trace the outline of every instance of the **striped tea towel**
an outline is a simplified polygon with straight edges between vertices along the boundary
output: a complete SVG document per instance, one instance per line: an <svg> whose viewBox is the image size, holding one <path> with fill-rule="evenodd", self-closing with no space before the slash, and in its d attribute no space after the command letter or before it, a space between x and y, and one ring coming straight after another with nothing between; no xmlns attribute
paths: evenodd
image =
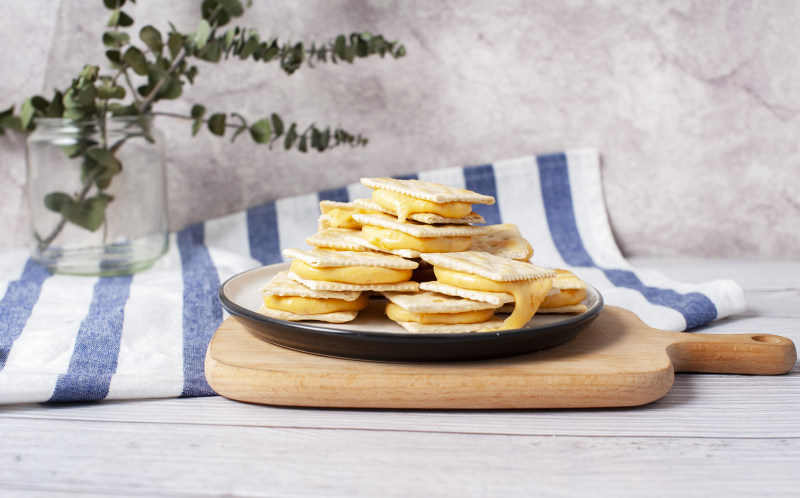
<svg viewBox="0 0 800 498"><path fill-rule="evenodd" d="M92 278L49 274L21 249L2 250L0 273L0 403L205 396L214 394L204 379L203 362L208 343L225 316L216 296L221 282L241 271L282 261L281 250L288 247L306 247L304 239L316 231L319 200L345 201L370 195L370 190L357 183L338 189L286 198L185 228L171 236L170 251L150 269L131 276ZM583 149L556 154L525 157L478 166L427 171L411 177L469 189L496 197L496 205L475 207L489 223L514 222L535 248L533 261L541 266L570 268L602 293L606 303L631 309L652 327L670 330L688 330L745 309L742 290L732 281L717 281L696 285L681 284L651 271L637 271L625 261L613 240L602 196L598 153Z"/></svg>

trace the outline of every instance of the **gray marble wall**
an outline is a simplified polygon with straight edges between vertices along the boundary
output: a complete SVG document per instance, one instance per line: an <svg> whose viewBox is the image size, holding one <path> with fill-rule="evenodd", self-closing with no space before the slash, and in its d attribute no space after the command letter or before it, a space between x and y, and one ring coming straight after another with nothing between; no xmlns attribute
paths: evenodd
<svg viewBox="0 0 800 498"><path fill-rule="evenodd" d="M800 259L800 1L690 0L509 1L341 0L274 1L256 0L243 24L287 40L325 40L341 32L369 30L403 42L409 55L399 60L368 59L353 64L319 65L286 77L277 66L237 62L201 66L198 81L181 99L161 109L186 112L194 102L205 102L211 111L237 111L255 118L277 111L290 120L343 126L369 135L369 147L308 154L265 149L245 137L233 144L204 132L192 139L186 123L161 118L160 126L168 135L170 216L173 228L242 209L285 195L339 186L363 176L382 176L442 167L481 164L501 159L584 146L596 147L603 156L603 183L612 226L624 254L631 256L702 256ZM107 15L99 0L4 0L0 42L0 109L28 95L65 86L84 63L104 61L99 40ZM0 245L26 244L27 218L24 195L24 155L21 136L0 136ZM199 2L140 0L130 11L139 28L149 22L166 31L168 19L186 31L197 25Z"/></svg>

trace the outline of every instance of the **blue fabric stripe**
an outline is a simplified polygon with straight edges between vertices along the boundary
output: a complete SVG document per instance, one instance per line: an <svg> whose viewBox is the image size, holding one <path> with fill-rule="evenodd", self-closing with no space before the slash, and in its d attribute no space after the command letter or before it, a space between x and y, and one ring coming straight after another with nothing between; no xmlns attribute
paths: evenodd
<svg viewBox="0 0 800 498"><path fill-rule="evenodd" d="M204 360L207 347L214 333L222 322L223 316L222 308L217 297L220 284L219 278L204 242L204 224L195 224L180 231L177 236L178 246L181 258L183 286L183 349L184 387L180 397L207 396L215 394L206 381L204 373Z"/></svg>
<svg viewBox="0 0 800 498"><path fill-rule="evenodd" d="M562 153L537 157L542 194L549 228L555 245L564 260L568 265L580 267L598 267L615 286L633 289L641 293L649 302L674 309L684 316L687 330L700 326L716 319L717 309L711 300L703 294L697 292L682 294L673 290L646 286L633 272L626 270L599 268L593 261L581 239L574 213L566 155Z"/></svg>
<svg viewBox="0 0 800 498"><path fill-rule="evenodd" d="M13 345L21 333L40 295L43 282L52 275L42 266L32 260L28 259L19 279L9 283L4 296L0 303L0 349L0 371L4 368Z"/></svg>
<svg viewBox="0 0 800 498"><path fill-rule="evenodd" d="M418 174L414 173L410 173L408 174L391 177L400 180L418 180Z"/></svg>
<svg viewBox="0 0 800 498"><path fill-rule="evenodd" d="M349 193L346 187L339 188L322 191L318 192L318 197L319 201L326 201L349 202Z"/></svg>
<svg viewBox="0 0 800 498"><path fill-rule="evenodd" d="M497 199L497 191L494 168L490 163L489 165L475 166L467 167L463 168L466 189L486 195L492 196ZM473 205L473 210L485 218L487 224L498 224L502 223L500 213L499 204L497 201L494 205L477 204Z"/></svg>
<svg viewBox="0 0 800 498"><path fill-rule="evenodd" d="M282 261L278 228L278 222L275 202L271 202L252 208L247 211L247 222L250 251L250 255L264 265L278 263Z"/></svg>
<svg viewBox="0 0 800 498"><path fill-rule="evenodd" d="M81 323L67 373L59 376L52 396L48 402L91 401L102 400L107 396L112 376L117 366L124 315L124 307L129 295L132 276L101 277L94 287L92 299L87 315Z"/></svg>

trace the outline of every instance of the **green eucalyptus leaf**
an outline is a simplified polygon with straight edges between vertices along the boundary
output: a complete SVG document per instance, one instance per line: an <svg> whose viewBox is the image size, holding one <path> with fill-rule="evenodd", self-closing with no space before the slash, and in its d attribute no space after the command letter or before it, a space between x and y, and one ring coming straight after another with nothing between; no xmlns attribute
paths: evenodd
<svg viewBox="0 0 800 498"><path fill-rule="evenodd" d="M107 59L111 62L116 65L120 65L122 62L122 56L120 51L115 49L116 50L108 50L105 52Z"/></svg>
<svg viewBox="0 0 800 498"><path fill-rule="evenodd" d="M118 20L117 25L123 27L128 27L132 25L133 25L134 21L129 15L122 11L120 11L119 19Z"/></svg>
<svg viewBox="0 0 800 498"><path fill-rule="evenodd" d="M120 8L125 5L125 0L103 0L104 4L106 8L112 10Z"/></svg>
<svg viewBox="0 0 800 498"><path fill-rule="evenodd" d="M149 71L149 66L145 57L141 50L135 47L130 47L125 53L122 60L135 71L134 72L139 75L147 75Z"/></svg>
<svg viewBox="0 0 800 498"><path fill-rule="evenodd" d="M97 94L99 98L104 99L123 99L127 93L123 87L111 84L104 84L97 87Z"/></svg>
<svg viewBox="0 0 800 498"><path fill-rule="evenodd" d="M65 193L61 192L52 192L54 193L47 194L44 198L44 204L47 209L51 211L60 213L65 206L74 202L73 198L69 195Z"/></svg>
<svg viewBox="0 0 800 498"><path fill-rule="evenodd" d="M198 54L198 57L204 60L215 63L221 61L222 50L221 41L212 39L208 43Z"/></svg>
<svg viewBox="0 0 800 498"><path fill-rule="evenodd" d="M86 151L86 155L93 160L104 167L111 169L118 173L121 169L121 165L109 150L99 147L91 148Z"/></svg>
<svg viewBox="0 0 800 498"><path fill-rule="evenodd" d="M102 37L103 44L108 47L113 48L118 48L130 42L130 36L126 33L118 31L106 31Z"/></svg>
<svg viewBox="0 0 800 498"><path fill-rule="evenodd" d="M36 110L32 102L33 98L29 98L24 100L21 106L20 113L20 119L22 128L26 130L31 126Z"/></svg>
<svg viewBox="0 0 800 498"><path fill-rule="evenodd" d="M208 121L208 129L214 134L220 136L224 135L225 131L226 118L225 114L221 113L216 113L211 115Z"/></svg>
<svg viewBox="0 0 800 498"><path fill-rule="evenodd" d="M168 37L167 45L172 58L175 58L178 54L183 46L184 41L183 36L179 33L175 32L171 32Z"/></svg>
<svg viewBox="0 0 800 498"><path fill-rule="evenodd" d="M271 137L272 133L270 119L264 118L254 123L250 128L250 132L251 136L256 143L268 143Z"/></svg>
<svg viewBox="0 0 800 498"><path fill-rule="evenodd" d="M97 195L86 199L82 202L73 201L66 204L60 210L63 216L72 223L91 231L96 231L103 223L105 219L105 210L108 204L114 197L101 193Z"/></svg>
<svg viewBox="0 0 800 498"><path fill-rule="evenodd" d="M223 26L230 22L231 16L220 4L219 0L205 0L202 4L201 9L202 17L211 23L212 22L219 26Z"/></svg>
<svg viewBox="0 0 800 498"><path fill-rule="evenodd" d="M191 117L195 119L202 119L205 114L206 110L207 109L203 106L198 104L192 106L191 111Z"/></svg>
<svg viewBox="0 0 800 498"><path fill-rule="evenodd" d="M303 153L307 152L308 148L307 143L307 139L306 135L302 135L300 138L298 145L298 150Z"/></svg>
<svg viewBox="0 0 800 498"><path fill-rule="evenodd" d="M147 25L141 29L139 36L142 41L155 53L160 55L163 49L163 42L161 34L156 28L151 25Z"/></svg>
<svg viewBox="0 0 800 498"><path fill-rule="evenodd" d="M232 17L238 17L244 14L244 8L239 0L218 0L221 7Z"/></svg>
<svg viewBox="0 0 800 498"><path fill-rule="evenodd" d="M209 22L205 19L201 19L198 24L198 27L195 36L195 43L198 50L202 50L208 42L211 29Z"/></svg>
<svg viewBox="0 0 800 498"><path fill-rule="evenodd" d="M296 125L294 122L290 127L288 131L284 140L284 148L287 150L291 149L298 137L296 129Z"/></svg>
<svg viewBox="0 0 800 498"><path fill-rule="evenodd" d="M117 8L115 8L112 13L107 22L107 27L114 27L118 25L121 17L121 12L122 11Z"/></svg>
<svg viewBox="0 0 800 498"><path fill-rule="evenodd" d="M284 131L284 125L282 120L278 114L274 113L271 115L272 125L276 138L282 135Z"/></svg>

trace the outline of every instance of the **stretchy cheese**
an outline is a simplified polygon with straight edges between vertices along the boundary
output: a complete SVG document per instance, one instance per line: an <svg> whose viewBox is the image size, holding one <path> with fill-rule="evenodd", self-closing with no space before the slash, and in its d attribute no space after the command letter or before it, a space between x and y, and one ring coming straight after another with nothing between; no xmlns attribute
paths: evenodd
<svg viewBox="0 0 800 498"><path fill-rule="evenodd" d="M409 214L414 213L431 213L450 218L461 218L470 214L472 210L471 204L466 202L457 202L437 203L382 189L373 190L372 196L372 200L386 209L395 213L400 221L404 222Z"/></svg>
<svg viewBox="0 0 800 498"><path fill-rule="evenodd" d="M586 289L562 289L559 293L546 297L540 306L542 309L547 308L555 308L579 304L586 298L587 294Z"/></svg>
<svg viewBox="0 0 800 498"><path fill-rule="evenodd" d="M413 269L398 269L360 266L338 267L313 267L295 258L291 263L290 267L293 272L302 278L312 280L334 282L343 282L353 284L382 284L404 282L411 279Z"/></svg>
<svg viewBox="0 0 800 498"><path fill-rule="evenodd" d="M270 295L264 296L264 304L270 308L289 312L302 315L311 315L344 311L359 311L365 308L369 302L369 298L365 293L354 300L348 301L343 299L327 298L328 299L293 296L280 296Z"/></svg>
<svg viewBox="0 0 800 498"><path fill-rule="evenodd" d="M468 250L472 244L472 237L468 236L433 237L416 237L393 229L380 227L372 225L364 225L361 232L363 238L373 245L386 250L411 249L426 253L457 252Z"/></svg>
<svg viewBox="0 0 800 498"><path fill-rule="evenodd" d="M533 280L527 280L508 282L495 281L479 276L435 267L434 272L439 282L467 289L495 292L505 292L513 295L515 300L514 310L504 322L500 330L516 329L525 326L538 309L540 304L552 286L552 280L548 278Z"/></svg>
<svg viewBox="0 0 800 498"><path fill-rule="evenodd" d="M388 318L395 321L402 322L415 322L429 324L481 323L486 321L494 315L494 309L487 309L470 311L453 313L421 313L411 312L406 310L394 303L390 302L387 305L385 310Z"/></svg>

